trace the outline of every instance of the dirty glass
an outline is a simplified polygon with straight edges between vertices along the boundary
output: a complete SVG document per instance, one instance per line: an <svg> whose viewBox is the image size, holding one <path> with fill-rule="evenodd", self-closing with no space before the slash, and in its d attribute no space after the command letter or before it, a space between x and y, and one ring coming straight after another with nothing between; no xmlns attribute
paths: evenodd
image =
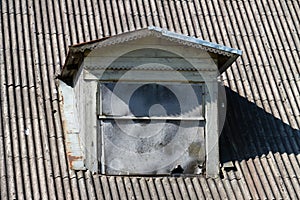
<svg viewBox="0 0 300 200"><path fill-rule="evenodd" d="M99 148L100 161L103 173L114 175L139 175L143 174L150 175L158 175L171 174L176 166L180 166L185 174L195 174L203 164L205 160L204 132L205 120L203 120L203 92L202 85L166 84L148 83L150 84L128 83L105 83L100 86L101 94L99 100L100 108L99 127L101 148Z"/></svg>

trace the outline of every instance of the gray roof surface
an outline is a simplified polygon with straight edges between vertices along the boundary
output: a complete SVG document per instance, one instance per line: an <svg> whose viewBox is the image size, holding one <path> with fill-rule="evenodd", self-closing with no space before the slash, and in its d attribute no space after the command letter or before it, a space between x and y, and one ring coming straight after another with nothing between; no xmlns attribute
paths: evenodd
<svg viewBox="0 0 300 200"><path fill-rule="evenodd" d="M97 198L147 199L151 197L155 199L193 199L197 198L232 199L275 199L300 199L300 108L300 23L300 4L299 0L251 1L231 0L201 1L157 0L99 1L67 0L59 1L5 0L0 2L0 101L0 199L30 198L39 199L80 199ZM232 161L236 167L222 170L222 177L215 179L207 179L203 177L170 178L166 177L114 177L94 175L87 171L71 171L67 164L57 89L55 79L60 73L68 51L68 46L143 28L154 26L242 50L244 54L221 75L227 89L228 105L227 120L221 138L221 163Z"/></svg>

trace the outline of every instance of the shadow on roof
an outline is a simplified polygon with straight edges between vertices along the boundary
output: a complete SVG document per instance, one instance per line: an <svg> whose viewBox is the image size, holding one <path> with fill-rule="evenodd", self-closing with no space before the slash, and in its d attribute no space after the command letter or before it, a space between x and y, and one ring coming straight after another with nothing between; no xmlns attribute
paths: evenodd
<svg viewBox="0 0 300 200"><path fill-rule="evenodd" d="M296 155L300 153L300 131L292 128L292 127L264 110L233 91L230 88L226 87L227 103L228 105L225 125L220 138L220 159L221 163L238 160L239 161L245 160L266 155L271 152L283 154L284 153Z"/></svg>

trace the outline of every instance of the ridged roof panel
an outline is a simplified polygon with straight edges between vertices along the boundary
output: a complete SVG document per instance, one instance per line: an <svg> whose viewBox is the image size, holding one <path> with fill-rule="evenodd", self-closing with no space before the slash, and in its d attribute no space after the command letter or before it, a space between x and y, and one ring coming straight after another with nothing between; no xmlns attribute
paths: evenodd
<svg viewBox="0 0 300 200"><path fill-rule="evenodd" d="M0 5L0 98L1 102L0 115L0 189L1 199L27 198L40 199L56 198L81 199L110 197L115 198L203 198L230 199L253 198L257 199L286 198L299 199L300 149L300 139L299 135L300 117L299 111L300 101L300 23L300 4L299 0L273 1L204 1L152 0L138 1L134 0L122 1L89 1L75 0L71 1L3 0ZM242 50L244 55L222 74L222 80L227 88L228 106L227 120L221 137L221 163L230 161L234 162L234 169L223 169L223 175L217 179L196 178L112 177L93 175L87 171L71 171L67 165L57 89L55 79L60 73L67 54L68 46L114 35L149 27L156 26L178 33Z"/></svg>

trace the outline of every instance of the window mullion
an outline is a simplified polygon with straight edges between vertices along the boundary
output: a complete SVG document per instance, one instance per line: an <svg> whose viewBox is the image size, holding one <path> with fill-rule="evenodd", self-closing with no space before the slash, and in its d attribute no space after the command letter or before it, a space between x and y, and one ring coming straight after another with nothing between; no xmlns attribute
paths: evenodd
<svg viewBox="0 0 300 200"><path fill-rule="evenodd" d="M108 116L100 115L99 114L98 119L118 119L131 120L129 119L136 120L167 120L190 121L203 121L206 119L203 117L175 117L165 116L167 117L161 116L156 116L148 117L142 116L144 117L130 116Z"/></svg>

